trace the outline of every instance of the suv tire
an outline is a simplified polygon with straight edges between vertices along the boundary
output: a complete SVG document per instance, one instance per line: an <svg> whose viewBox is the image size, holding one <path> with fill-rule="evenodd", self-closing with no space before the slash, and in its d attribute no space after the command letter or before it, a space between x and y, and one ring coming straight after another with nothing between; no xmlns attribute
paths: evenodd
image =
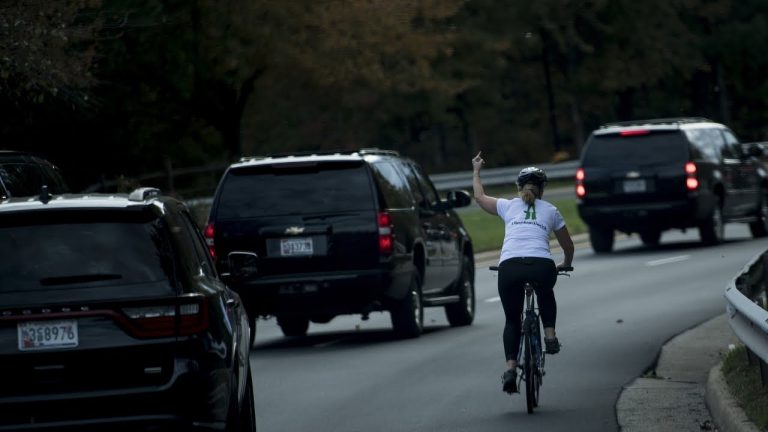
<svg viewBox="0 0 768 432"><path fill-rule="evenodd" d="M759 207L756 221L750 223L750 229L751 233L754 238L760 238L768 236L768 193L764 192L762 195L761 202Z"/></svg>
<svg viewBox="0 0 768 432"><path fill-rule="evenodd" d="M309 324L309 319L302 316L290 315L277 315L277 321L284 335L293 337L298 336L305 336L308 330Z"/></svg>
<svg viewBox="0 0 768 432"><path fill-rule="evenodd" d="M465 326L470 325L473 321L475 313L475 299L474 274L472 262L469 257L465 255L462 262L462 270L461 277L456 285L456 291L460 298L459 302L447 305L445 307L446 316L451 326Z"/></svg>
<svg viewBox="0 0 768 432"><path fill-rule="evenodd" d="M601 228L590 226L589 228L590 240L593 249L595 253L607 253L612 251L614 239L614 233L612 229Z"/></svg>
<svg viewBox="0 0 768 432"><path fill-rule="evenodd" d="M661 230L644 230L639 233L641 239L644 245L652 247L658 246L660 242L661 234Z"/></svg>
<svg viewBox="0 0 768 432"><path fill-rule="evenodd" d="M707 220L703 221L699 226L701 241L706 245L716 245L722 243L724 236L724 225L720 203L718 202Z"/></svg>
<svg viewBox="0 0 768 432"><path fill-rule="evenodd" d="M393 306L390 311L393 328L396 335L401 338L414 338L421 335L423 328L423 304L421 300L421 289L420 276L416 272L412 278L407 295L401 300L396 302Z"/></svg>
<svg viewBox="0 0 768 432"><path fill-rule="evenodd" d="M230 412L228 417L226 428L226 432L256 432L256 427L252 378L249 366L246 379L245 393L241 404L231 404ZM237 394L232 396L235 402L237 399ZM239 412L235 411L239 407Z"/></svg>

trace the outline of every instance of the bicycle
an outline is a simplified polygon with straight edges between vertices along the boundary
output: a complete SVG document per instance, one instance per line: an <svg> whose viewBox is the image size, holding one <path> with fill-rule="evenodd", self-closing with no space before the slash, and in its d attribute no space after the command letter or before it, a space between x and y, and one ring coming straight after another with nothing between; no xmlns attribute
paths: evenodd
<svg viewBox="0 0 768 432"><path fill-rule="evenodd" d="M521 328L522 335L518 352L517 367L521 369L523 373L518 375L517 387L519 390L521 382L525 380L525 386L527 413L531 414L538 405L540 390L545 372L544 368L545 360L545 352L542 348L541 323L535 298L534 282L525 281L524 286L526 298L524 310L521 316L522 323ZM571 276L568 272L573 271L573 267L558 268L558 276ZM498 272L498 266L490 266L490 270Z"/></svg>

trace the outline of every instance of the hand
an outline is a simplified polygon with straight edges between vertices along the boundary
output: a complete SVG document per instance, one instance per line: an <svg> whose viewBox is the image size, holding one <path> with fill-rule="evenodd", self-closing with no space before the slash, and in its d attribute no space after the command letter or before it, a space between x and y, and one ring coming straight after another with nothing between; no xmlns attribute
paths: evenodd
<svg viewBox="0 0 768 432"><path fill-rule="evenodd" d="M473 169L475 173L479 173L480 169L481 169L485 162L481 157L481 152L479 152L472 160Z"/></svg>

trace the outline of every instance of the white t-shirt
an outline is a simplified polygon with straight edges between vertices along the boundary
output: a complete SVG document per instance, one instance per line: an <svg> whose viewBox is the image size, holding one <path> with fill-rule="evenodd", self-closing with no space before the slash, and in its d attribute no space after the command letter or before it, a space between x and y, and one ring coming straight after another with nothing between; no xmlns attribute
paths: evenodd
<svg viewBox="0 0 768 432"><path fill-rule="evenodd" d="M561 229L565 226L565 222L558 209L547 201L536 199L533 205L529 207L521 198L515 198L511 200L505 199L497 199L497 213L505 222L505 234L500 257L500 263L509 258L516 257L539 257L552 259L549 243L550 232Z"/></svg>

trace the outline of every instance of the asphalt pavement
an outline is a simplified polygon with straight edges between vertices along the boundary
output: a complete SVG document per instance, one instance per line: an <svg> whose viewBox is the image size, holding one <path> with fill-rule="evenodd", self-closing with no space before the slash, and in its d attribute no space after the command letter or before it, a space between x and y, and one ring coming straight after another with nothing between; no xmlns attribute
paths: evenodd
<svg viewBox="0 0 768 432"><path fill-rule="evenodd" d="M724 311L724 313L683 332L666 342L661 348L655 364L641 376L624 386L616 405L617 418L621 432L672 432L695 431L741 432L760 432L759 428L748 419L731 394L721 372L722 360L731 347L737 346L741 342L731 329ZM498 261L498 251L476 254L476 262ZM573 236L574 243L579 247L589 247L588 234ZM554 240L551 245L554 254L560 251ZM723 299L723 312L726 307Z"/></svg>

